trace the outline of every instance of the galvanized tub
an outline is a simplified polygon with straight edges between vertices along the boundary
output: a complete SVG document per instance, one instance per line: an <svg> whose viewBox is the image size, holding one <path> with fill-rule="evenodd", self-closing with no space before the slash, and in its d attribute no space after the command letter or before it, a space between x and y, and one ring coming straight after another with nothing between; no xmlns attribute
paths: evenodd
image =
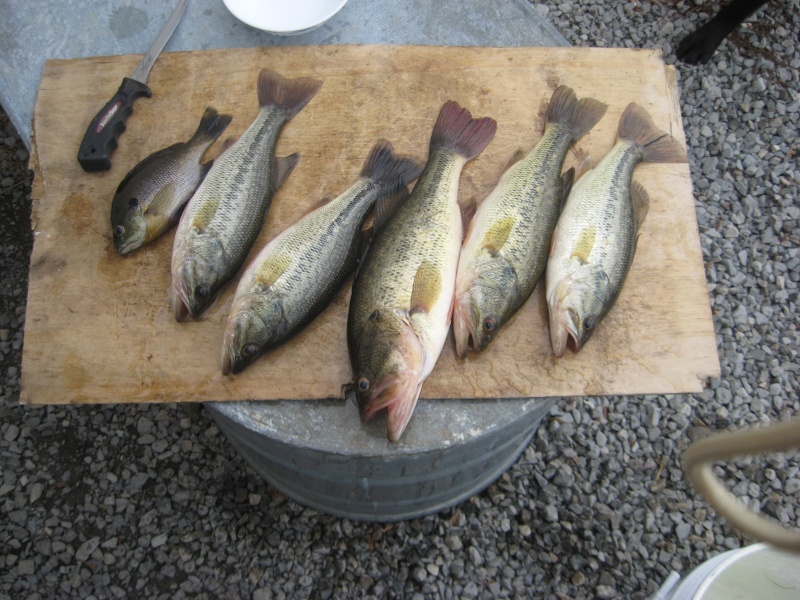
<svg viewBox="0 0 800 600"><path fill-rule="evenodd" d="M287 401L220 403L205 404L221 430L255 471L281 492L303 504L329 514L367 521L396 521L434 513L455 505L486 488L513 464L529 443L540 422L557 400L549 399L421 400L401 441L393 445L386 438L384 417L367 424L361 423L355 402L334 400L317 402Z"/></svg>

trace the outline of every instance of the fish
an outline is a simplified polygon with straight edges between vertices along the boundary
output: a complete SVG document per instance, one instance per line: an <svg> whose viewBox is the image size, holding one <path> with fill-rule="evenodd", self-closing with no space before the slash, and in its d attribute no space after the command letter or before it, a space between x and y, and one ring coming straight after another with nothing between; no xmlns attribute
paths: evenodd
<svg viewBox="0 0 800 600"><path fill-rule="evenodd" d="M642 161L666 163L686 163L687 157L685 149L667 133L658 129L649 113L639 105L630 102L620 118L615 146L595 167L590 169L575 182L556 226L545 278L551 346L556 357L562 357L568 347L576 353L583 347L618 298L635 255L639 232L649 209L650 198L643 186L633 180L634 169Z"/></svg>
<svg viewBox="0 0 800 600"><path fill-rule="evenodd" d="M420 175L422 161L396 154L390 141L381 140L372 149L356 182L342 194L332 200L325 198L311 211L268 243L248 266L239 282L225 329L221 363L223 375L237 374L267 351L284 342L311 322L330 302L354 269L371 232L361 229L371 209L375 206L375 228L408 193L406 186Z"/></svg>
<svg viewBox="0 0 800 600"><path fill-rule="evenodd" d="M123 178L114 195L111 208L111 222L114 246L121 255L126 255L157 239L178 221L184 207L210 169L213 161L200 162L206 151L224 131L232 121L232 115L220 114L212 107L207 107L193 136L186 142L180 142L155 152L141 161Z"/></svg>
<svg viewBox="0 0 800 600"><path fill-rule="evenodd" d="M562 205L571 185L574 168L561 175L563 164L570 145L589 131L605 114L608 105L591 98L578 99L572 89L562 85L554 91L548 107L543 137L526 156L520 150L516 161L506 170L493 190L480 204L470 225L459 259L453 315L453 327L456 352L461 358L467 354L470 338L475 354L484 351L503 326L529 298L545 270L552 235Z"/></svg>
<svg viewBox="0 0 800 600"><path fill-rule="evenodd" d="M473 119L470 112L449 100L441 109L432 131L427 162L408 200L399 205L395 213L376 233L354 279L347 321L347 339L353 377L352 386L364 421L369 421L379 412L387 410L387 438L394 443L401 438L410 420L424 381L433 369L445 342L449 330L457 264L464 231L461 209L458 200L458 186L463 166L481 153L494 137L498 124L491 118Z"/></svg>
<svg viewBox="0 0 800 600"><path fill-rule="evenodd" d="M310 78L288 79L269 69L262 69L258 81L259 113L240 138L216 160L186 207L178 225L173 245L170 294L174 316L178 322L199 318L243 264L263 225L274 194L296 166L300 157L297 153L281 158L274 157L275 148L281 128L312 99L322 85L320 81Z"/></svg>

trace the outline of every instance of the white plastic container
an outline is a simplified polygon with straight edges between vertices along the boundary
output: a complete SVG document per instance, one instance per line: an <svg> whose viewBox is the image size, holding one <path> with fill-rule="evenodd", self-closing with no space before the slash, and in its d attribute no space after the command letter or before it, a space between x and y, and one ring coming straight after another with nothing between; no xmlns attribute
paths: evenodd
<svg viewBox="0 0 800 600"><path fill-rule="evenodd" d="M298 35L312 30L320 26L334 15L346 4L347 0L223 0L224 4L235 17L247 24L255 28L279 35Z"/></svg>
<svg viewBox="0 0 800 600"><path fill-rule="evenodd" d="M790 553L778 550L767 544L760 543L720 554L698 566L682 580L673 572L651 600L800 600L800 555Z"/></svg>

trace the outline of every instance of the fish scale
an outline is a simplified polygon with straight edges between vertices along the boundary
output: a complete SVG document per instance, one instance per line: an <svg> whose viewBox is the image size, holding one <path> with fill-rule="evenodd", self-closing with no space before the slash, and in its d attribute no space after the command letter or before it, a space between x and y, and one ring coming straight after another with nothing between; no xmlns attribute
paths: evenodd
<svg viewBox="0 0 800 600"><path fill-rule="evenodd" d="M280 129L285 120L285 110L267 107L259 116L260 128L246 132L235 146L227 151L217 160L218 166L212 178L210 172L206 184L202 184L197 193L201 201L231 195L241 198L241 202L224 204L217 209L206 231L210 235L221 241L221 245L232 264L245 258L263 223L252 220L248 223L242 218L244 214L266 214L272 197L268 189L268 182L276 180L275 166L273 154ZM270 147L270 152L258 152L253 150L263 146ZM195 210L186 214L189 225L197 211Z"/></svg>
<svg viewBox="0 0 800 600"><path fill-rule="evenodd" d="M262 227L274 193L299 161L299 154L279 159L273 155L282 126L309 102L321 85L320 81L304 78L291 80L265 68L259 75L258 92L260 106L259 113L238 141L218 158L189 203L179 224L173 248L171 297L175 318L180 321L198 317L210 304L243 263Z"/></svg>
<svg viewBox="0 0 800 600"><path fill-rule="evenodd" d="M251 262L238 285L226 327L222 358L222 369L225 374L238 373L263 353L281 343L310 323L329 303L344 281L352 271L363 248L364 233L361 228L370 209L378 202L376 222L389 215L398 202L407 197L406 185L420 174L421 166L416 160L394 154L390 142L381 139L373 148L357 181L340 196L314 209L267 244Z"/></svg>
<svg viewBox="0 0 800 600"><path fill-rule="evenodd" d="M459 254L463 233L461 208L458 203L459 178L464 164L478 155L494 137L497 123L491 119L472 119L470 113L450 100L441 109L432 133L428 161L409 199L400 206L392 218L376 234L354 280L347 325L348 348L351 360L356 398L361 408L362 419L369 420L379 411L387 409L387 437L396 442L405 429L416 405L424 381L434 368L447 336Z"/></svg>
<svg viewBox="0 0 800 600"><path fill-rule="evenodd" d="M617 300L633 260L637 244L637 236L649 208L649 198L643 187L632 179L634 170L641 161L672 163L687 162L686 151L670 136L656 127L646 110L632 102L624 111L619 124L616 144L597 166L586 173L575 183L557 223L546 273L546 295L548 307L551 344L555 355L560 358L570 344L575 352L579 351Z"/></svg>
<svg viewBox="0 0 800 600"><path fill-rule="evenodd" d="M375 201L380 186L368 180L361 180L346 194L311 213L294 227L271 241L273 254L293 256L290 268L272 288L273 293L285 299L284 310L287 320L302 327L305 323L301 316L317 312L327 303L327 299L336 291L355 265L357 257L358 244L335 243L342 238L343 232L349 232L351 240ZM257 273L249 270L242 279L242 286L252 287ZM325 273L336 273L332 278L321 276Z"/></svg>
<svg viewBox="0 0 800 600"><path fill-rule="evenodd" d="M589 130L605 113L606 105L590 98L578 100L573 90L566 86L561 86L553 92L548 108L544 133L534 148L523 158L509 167L493 190L479 206L471 224L459 261L453 316L456 353L465 357L470 339L475 353L485 350L500 329L529 298L544 271L553 230L557 221L565 191L571 183L571 173L562 177L561 170L570 145Z"/></svg>
<svg viewBox="0 0 800 600"><path fill-rule="evenodd" d="M410 199L398 208L396 216L388 223L381 239L397 241L393 244L376 244L370 251L370 257L359 273L360 277L376 281L369 297L356 296L353 314L355 322L361 322L373 311L375 306L410 308L412 289L415 274L423 258L436 268L445 271L452 263L450 256L456 244L460 244L461 214L456 200L448 202L444 199L431 202L430 195L445 195L451 192L453 181L457 187L458 176L464 163L463 158L453 153L442 152L429 161ZM426 316L417 316L420 321L444 319L449 308L449 300L446 307L442 301ZM452 287L454 283L454 273L451 281L443 281L443 288ZM420 322L419 335L427 335L427 328ZM416 231L414 236L406 235L409 230Z"/></svg>
<svg viewBox="0 0 800 600"><path fill-rule="evenodd" d="M568 274L585 262L599 265L608 276L612 295L616 296L621 288L633 257L636 237L636 227L631 196L632 175L635 167L641 161L642 153L635 145L620 141L589 176L581 178L576 184L574 190L575 196L586 200L579 204L575 202L568 203L564 210L563 236L576 239L588 227L595 227L597 234L589 255L582 262L572 256L570 262L574 268L567 270ZM567 252L569 248L565 246L556 251Z"/></svg>

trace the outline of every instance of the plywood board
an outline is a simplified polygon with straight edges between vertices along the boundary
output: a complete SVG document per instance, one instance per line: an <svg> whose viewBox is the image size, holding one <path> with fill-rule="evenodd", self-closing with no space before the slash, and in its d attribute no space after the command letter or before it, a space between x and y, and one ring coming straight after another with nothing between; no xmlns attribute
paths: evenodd
<svg viewBox="0 0 800 600"><path fill-rule="evenodd" d="M351 379L345 337L349 282L324 313L295 339L234 377L222 377L219 365L222 334L236 281L230 285L200 322L180 324L174 321L167 298L173 230L152 245L128 257L118 257L111 242L110 203L119 181L138 161L158 149L190 137L207 105L236 116L226 135L240 135L257 113L256 81L260 69L268 67L288 76L312 76L325 81L320 93L283 129L277 154L302 153L301 163L278 193L251 256L321 197L340 193L354 181L369 150L379 138L390 139L398 151L424 159L433 123L443 102L454 99L478 116L492 116L499 123L496 137L483 154L463 170L460 196L480 201L488 194L517 147L529 151L542 135L543 113L553 89L561 83L609 104L608 112L598 125L571 149L564 168L578 165L588 154L599 158L613 146L618 119L628 102L637 101L649 111L657 124L685 143L672 73L657 51L561 48L480 48L325 46L208 51L162 54L149 76L154 98L138 100L108 173L84 173L75 157L87 123L136 65L140 57L126 56L47 62L39 92L34 121L39 185L34 204L35 243L32 255L23 360L23 403L78 403L330 398L341 396L341 385ZM426 398L536 397L544 396L695 392L719 370L688 165L641 164L634 173L652 199L630 276L616 306L581 352L557 359L551 354L542 285L483 355L456 359L450 338L421 395Z"/></svg>

